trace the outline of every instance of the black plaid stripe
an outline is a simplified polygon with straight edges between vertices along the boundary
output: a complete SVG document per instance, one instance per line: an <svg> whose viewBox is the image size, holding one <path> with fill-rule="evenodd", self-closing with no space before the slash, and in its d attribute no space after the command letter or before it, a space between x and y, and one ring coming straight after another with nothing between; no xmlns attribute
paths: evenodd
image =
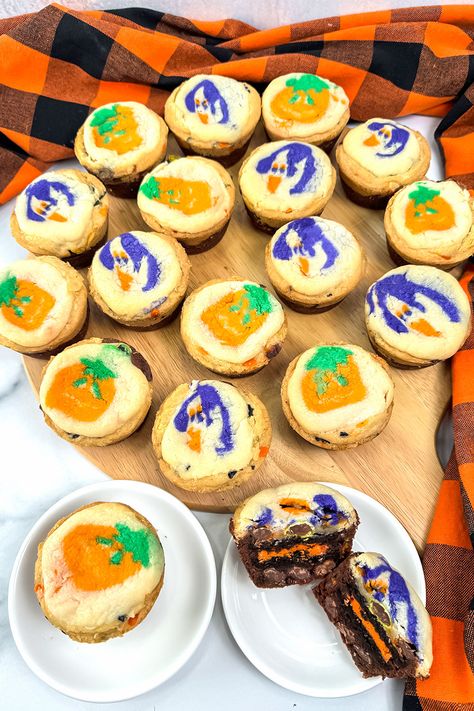
<svg viewBox="0 0 474 711"><path fill-rule="evenodd" d="M96 28L83 22L71 15L65 13L58 25L51 49L51 57L65 61L76 65L95 78L101 78L110 51L115 41Z"/></svg>
<svg viewBox="0 0 474 711"><path fill-rule="evenodd" d="M396 86L407 91L411 90L416 78L423 45L416 43L405 43L373 40L372 60L368 71L389 81Z"/></svg>
<svg viewBox="0 0 474 711"><path fill-rule="evenodd" d="M146 29L155 30L165 14L163 12L142 7L138 7L136 8L126 8L105 10L105 12L124 18Z"/></svg>
<svg viewBox="0 0 474 711"><path fill-rule="evenodd" d="M53 99L43 96L39 96L33 118L31 133L32 137L57 144L65 147L72 148L75 136L79 128L83 124L89 113L89 107L84 105Z"/></svg>

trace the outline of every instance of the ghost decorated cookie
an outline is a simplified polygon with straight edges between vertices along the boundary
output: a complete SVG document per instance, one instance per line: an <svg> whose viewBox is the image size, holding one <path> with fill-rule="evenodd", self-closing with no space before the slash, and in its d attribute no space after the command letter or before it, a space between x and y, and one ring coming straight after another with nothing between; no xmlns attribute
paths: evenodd
<svg viewBox="0 0 474 711"><path fill-rule="evenodd" d="M176 240L167 235L150 232L135 231L122 234L107 242L96 254L89 271L89 287L92 298L104 313L120 323L137 328L145 328L162 325L169 320L183 299L188 285L190 266L189 260L184 250Z"/></svg>
<svg viewBox="0 0 474 711"><path fill-rule="evenodd" d="M365 303L366 328L372 344L377 351L395 365L413 367L427 366L450 357L462 347L470 331L471 313L469 300L457 280L450 274L431 266L407 265L388 272L371 285L367 292Z"/></svg>
<svg viewBox="0 0 474 711"><path fill-rule="evenodd" d="M152 375L148 363L135 349L123 342L96 338L90 338L67 348L50 360L44 369L39 392L40 406L47 424L62 438L79 445L90 446L104 446L124 439L132 434L142 423L150 408L152 395Z"/></svg>
<svg viewBox="0 0 474 711"><path fill-rule="evenodd" d="M279 229L268 243L265 252L265 266L270 279L279 296L291 307L304 313L309 313L334 306L344 298L358 283L363 273L365 260L361 246L352 233L339 223L318 217L305 217L291 221Z"/></svg>
<svg viewBox="0 0 474 711"><path fill-rule="evenodd" d="M250 375L263 367L280 352L287 330L286 316L280 303L262 285L249 281L236 278L227 280L213 280L194 290L184 303L181 318L181 334L188 353L198 362L212 371L230 376Z"/></svg>
<svg viewBox="0 0 474 711"><path fill-rule="evenodd" d="M141 623L153 606L162 588L164 576L164 554L158 535L151 523L139 513L125 504L112 502L96 502L84 506L58 521L39 545L35 569L34 589L41 608L48 621L75 641L85 643L99 643L125 634Z"/></svg>
<svg viewBox="0 0 474 711"><path fill-rule="evenodd" d="M471 256L474 252L474 202L468 191L453 180L436 181L422 180L411 184L401 189L390 199L385 212L384 223L389 251L396 262L430 265L444 269L450 269Z"/></svg>
<svg viewBox="0 0 474 711"><path fill-rule="evenodd" d="M308 143L290 140L267 143L257 147L243 163L239 173L239 183L241 194L250 217L258 228L271 233L291 220L307 216L320 214L331 197L335 187L336 173L327 155L321 149Z"/></svg>
<svg viewBox="0 0 474 711"><path fill-rule="evenodd" d="M105 187L97 178L83 171L68 169L47 172L34 180L18 195L10 221L13 237L20 245L35 255L51 255L65 260L77 267L85 266L91 262L94 250L107 235L109 201Z"/></svg>
<svg viewBox="0 0 474 711"><path fill-rule="evenodd" d="M106 104L95 109L88 117L77 133L74 145L76 157L84 168L97 177L105 184L109 192L119 197L134 197L144 175L153 167L163 159L166 153L168 129L162 118L143 104L131 101L125 101Z"/></svg>
<svg viewBox="0 0 474 711"><path fill-rule="evenodd" d="M32 259L26 259L15 262L0 270L0 344L19 352L26 354L40 356L52 355L60 348L74 340L83 337L87 324L88 307L86 286L80 274L68 264L55 257L39 257Z"/></svg>
<svg viewBox="0 0 474 711"><path fill-rule="evenodd" d="M428 142L419 132L392 120L381 118L373 118L348 131L336 150L336 157L343 186L348 197L361 206L377 209L384 208L391 196L400 188L424 177L429 167L431 154Z"/></svg>
<svg viewBox="0 0 474 711"><path fill-rule="evenodd" d="M264 460L269 450L271 438L271 425L267 410L259 398L231 384L213 380L197 380L179 386L164 401L158 411L152 435L153 447L163 474L174 484L183 489L201 492L217 491L242 484L251 476Z"/></svg>
<svg viewBox="0 0 474 711"><path fill-rule="evenodd" d="M343 88L328 80L315 74L294 72L277 77L269 83L262 96L262 116L266 131L271 140L299 140L314 144L329 152L348 121L350 116L349 100Z"/></svg>
<svg viewBox="0 0 474 711"><path fill-rule="evenodd" d="M153 229L175 238L191 253L201 252L215 245L225 233L234 207L235 191L231 176L218 162L195 156L191 156L162 163L144 178L138 193L138 206L145 222Z"/></svg>
<svg viewBox="0 0 474 711"><path fill-rule="evenodd" d="M327 449L345 449L365 443L380 434L389 421L393 406L394 384L385 360L353 344L321 344L309 349L294 359L289 365L282 383L281 394L283 411L291 427L302 437L312 444Z"/></svg>
<svg viewBox="0 0 474 711"><path fill-rule="evenodd" d="M165 103L165 120L184 152L200 155L222 161L224 165L231 165L241 158L260 118L261 110L261 102L257 91L248 84L231 78L217 75L198 74L179 85L171 94Z"/></svg>

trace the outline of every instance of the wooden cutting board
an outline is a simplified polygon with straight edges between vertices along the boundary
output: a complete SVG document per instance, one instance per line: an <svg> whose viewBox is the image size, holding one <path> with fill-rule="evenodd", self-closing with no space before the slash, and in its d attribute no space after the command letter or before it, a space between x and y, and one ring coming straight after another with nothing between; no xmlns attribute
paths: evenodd
<svg viewBox="0 0 474 711"><path fill-rule="evenodd" d="M360 208L345 199L339 181L335 193L322 216L342 222L362 243L367 255L367 271L357 289L335 308L322 314L303 315L286 308L289 330L282 351L269 365L257 374L236 382L260 396L270 412L273 426L273 440L269 455L263 465L245 485L220 493L200 494L184 491L171 484L159 471L151 446L151 431L157 407L175 386L193 378L216 377L189 357L179 336L179 318L161 329L141 333L117 324L104 315L92 304L88 337L114 337L130 343L146 357L153 369L154 395L151 411L140 430L123 442L102 448L78 448L80 452L113 478L145 481L166 489L192 508L220 512L233 510L242 499L264 488L290 481L316 480L342 483L364 491L390 509L406 528L419 548L423 546L442 474L435 450L435 431L450 397L450 381L448 365L440 364L421 370L392 370L395 383L395 403L391 420L382 434L373 441L354 449L343 451L327 451L311 445L298 436L287 424L280 407L280 384L288 364L296 355L320 341L343 341L371 349L364 326L364 298L368 285L394 266L386 251L382 212ZM242 200L238 194L235 210L227 232L221 243L208 252L192 256L190 290L210 279L238 275L271 286L264 268L264 252L268 236L254 229L247 216ZM147 230L134 201L111 198L109 237L134 229ZM40 383L43 361L25 356L25 367L36 394ZM266 140L260 125L252 140L251 149ZM171 138L168 153L181 153ZM237 187L238 165L231 170Z"/></svg>

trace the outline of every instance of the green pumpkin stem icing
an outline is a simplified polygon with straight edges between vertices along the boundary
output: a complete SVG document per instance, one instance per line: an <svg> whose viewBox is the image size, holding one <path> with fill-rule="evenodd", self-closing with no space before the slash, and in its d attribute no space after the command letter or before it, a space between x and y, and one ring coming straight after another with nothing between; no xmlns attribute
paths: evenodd
<svg viewBox="0 0 474 711"><path fill-rule="evenodd" d="M425 186L421 184L418 184L415 190L411 192L408 196L414 203L415 208L422 204L426 206L425 211L426 213L435 214L438 212L436 209L425 205L432 200L436 197L440 195L440 191ZM419 216L421 214L418 212L415 213Z"/></svg>
<svg viewBox="0 0 474 711"><path fill-rule="evenodd" d="M11 276L7 275L5 279L0 282L0 307L4 306L12 308L16 316L21 318L25 314L20 304L26 304L31 302L31 296L25 296L18 298L17 294L19 289L18 280L14 275Z"/></svg>
<svg viewBox="0 0 474 711"><path fill-rule="evenodd" d="M118 532L112 538L96 537L96 543L110 547L116 542L121 545L121 549L114 552L108 561L114 565L119 565L121 562L125 553L130 552L135 563L139 563L144 567L149 567L151 562L150 550L154 540L153 536L150 531L143 529L133 530L125 524L116 523L114 527Z"/></svg>
<svg viewBox="0 0 474 711"><path fill-rule="evenodd" d="M90 125L97 128L98 132L102 135L111 131L118 122L118 114L117 105L115 104L110 108L106 107L96 110L92 119Z"/></svg>
<svg viewBox="0 0 474 711"><path fill-rule="evenodd" d="M349 356L353 355L352 351L338 346L321 346L305 364L305 370L315 370L314 379L317 389L317 394L320 396L324 394L328 387L328 382L325 376L327 372L333 373L336 380L342 386L348 386L348 380L343 376L338 373L339 367L347 365Z"/></svg>
<svg viewBox="0 0 474 711"><path fill-rule="evenodd" d="M92 376L92 383L91 387L93 395L98 399L102 399L99 383L99 381L113 378L117 378L117 374L105 365L105 363L100 359L81 358L80 362L84 367L84 377L76 379L73 383L73 387L77 388L87 384L87 376Z"/></svg>
<svg viewBox="0 0 474 711"><path fill-rule="evenodd" d="M246 293L246 297L248 304L248 309L243 316L242 323L245 324L249 323L251 316L250 312L255 311L259 315L270 313L273 309L269 294L266 290L259 286L251 284L245 284L244 289ZM243 296L238 303L230 307L230 311L238 312L245 307L244 298Z"/></svg>
<svg viewBox="0 0 474 711"><path fill-rule="evenodd" d="M318 76L311 74L304 74L298 78L291 78L286 81L285 85L293 89L293 94L288 103L295 103L298 99L297 91L303 91L306 95L306 100L309 105L314 104L314 100L309 93L310 89L318 93L328 88L328 84Z"/></svg>
<svg viewBox="0 0 474 711"><path fill-rule="evenodd" d="M159 182L151 175L146 182L142 183L139 189L148 199L153 200L160 200L162 192L159 186Z"/></svg>

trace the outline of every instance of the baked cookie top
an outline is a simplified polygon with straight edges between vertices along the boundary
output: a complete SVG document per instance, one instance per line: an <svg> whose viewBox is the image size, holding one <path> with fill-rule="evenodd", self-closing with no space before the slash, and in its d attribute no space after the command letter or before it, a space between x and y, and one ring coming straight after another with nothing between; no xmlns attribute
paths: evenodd
<svg viewBox="0 0 474 711"><path fill-rule="evenodd" d="M180 478L193 480L229 472L236 472L248 466L254 457L254 433L255 421L246 399L238 389L232 385L215 380L203 380L180 386L176 395L175 407L168 422L165 426L161 442L161 456Z"/></svg>
<svg viewBox="0 0 474 711"><path fill-rule="evenodd" d="M183 313L181 329L188 333L193 342L203 349L213 358L230 363L242 364L258 355L272 336L276 334L284 324L285 318L282 306L265 288L254 282L239 280L211 282L193 292L188 299Z"/></svg>
<svg viewBox="0 0 474 711"><path fill-rule="evenodd" d="M442 258L443 254L449 257L460 247L473 226L473 214L469 192L453 180L437 181L423 180L404 187L392 198L389 209L392 228L391 236L402 249L414 250L415 256L417 250L429 251Z"/></svg>
<svg viewBox="0 0 474 711"><path fill-rule="evenodd" d="M33 243L43 251L63 257L75 252L79 253L85 249L93 220L93 212L103 201L104 219L107 214L107 200L105 187L94 177L78 170L58 170L45 173L31 182L17 197L14 212L20 231Z"/></svg>
<svg viewBox="0 0 474 711"><path fill-rule="evenodd" d="M279 277L292 287L296 292L310 296L326 294L332 290L343 285L348 279L352 281L354 273L361 273L363 258L361 247L352 234L342 225L334 221L316 217L304 217L290 222L278 230L270 241L269 254L271 262Z"/></svg>
<svg viewBox="0 0 474 711"><path fill-rule="evenodd" d="M409 172L412 167L421 157L420 145L417 139L416 133L407 127L392 120L380 118L373 118L347 132L343 140L342 145L344 152L358 164L378 178L388 177Z"/></svg>
<svg viewBox="0 0 474 711"><path fill-rule="evenodd" d="M183 278L183 270L177 251L182 249L173 239L151 232L134 231L122 234L109 241L95 253L91 268L91 284L100 297L113 312L127 319L143 319L156 316L159 309L165 305L169 296L180 284Z"/></svg>
<svg viewBox="0 0 474 711"><path fill-rule="evenodd" d="M245 83L224 76L200 74L187 80L181 84L171 98L173 106L173 122L177 123L180 129L188 133L192 139L207 143L213 142L236 143L243 134L248 132L253 106L251 94L254 90ZM165 108L165 116L168 122L169 103ZM258 119L258 114L255 119L255 124Z"/></svg>
<svg viewBox="0 0 474 711"><path fill-rule="evenodd" d="M358 427L363 428L367 420L385 412L393 400L394 384L387 370L382 366L379 360L361 347L351 344L343 345L319 345L304 352L298 359L295 367L288 381L287 390L288 403L292 414L297 423L308 433L315 434L350 432Z"/></svg>
<svg viewBox="0 0 474 711"><path fill-rule="evenodd" d="M290 209L294 212L307 208L319 195L324 196L331 188L333 177L333 170L329 157L320 149L308 143L297 141L277 141L261 145L254 150L242 165L239 175L240 189L251 203L256 212L268 210L283 212Z"/></svg>
<svg viewBox="0 0 474 711"><path fill-rule="evenodd" d="M79 274L71 267L52 257L18 260L0 271L0 335L18 345L31 348L46 346L60 336L71 318L71 314L76 304L77 292L81 287L84 291L84 303L86 299L85 287Z"/></svg>
<svg viewBox="0 0 474 711"><path fill-rule="evenodd" d="M357 513L349 501L342 494L331 488L315 482L293 482L274 488L264 490L246 500L236 511L233 517L233 534L237 540L243 538L249 530L258 527L267 527L283 535L297 532L298 528L292 531L292 527L306 525L308 529L307 534L312 536L318 528L321 533L332 533L337 529L342 530L357 523Z"/></svg>
<svg viewBox="0 0 474 711"><path fill-rule="evenodd" d="M297 137L304 139L319 133L323 134L329 132L341 121L349 106L349 101L344 89L331 81L313 74L296 72L277 77L269 83L262 96L262 113L265 124L271 129L277 129L278 133L291 137Z"/></svg>
<svg viewBox="0 0 474 711"><path fill-rule="evenodd" d="M84 133L83 138L85 150L90 160L117 173L133 164L141 164L143 160L152 155L161 146L166 138L167 132L165 124L156 113L141 103L130 101L125 101L106 104L94 110L88 117L83 125Z"/></svg>
<svg viewBox="0 0 474 711"><path fill-rule="evenodd" d="M162 546L155 530L138 514L125 504L104 502L90 505L78 510L64 520L48 534L41 551L42 587L41 594L48 612L56 621L69 630L86 631L114 625L121 616L132 618L142 609L147 595L151 593L158 584L164 572L164 558Z"/></svg>
<svg viewBox="0 0 474 711"><path fill-rule="evenodd" d="M39 396L41 408L51 419L55 425L68 433L97 438L113 434L125 423L137 417L149 398L149 383L144 373L134 362L135 358L131 348L123 343L108 343L80 342L67 348L51 360L46 367L40 387Z"/></svg>
<svg viewBox="0 0 474 711"><path fill-rule="evenodd" d="M358 593L366 603L370 611L379 619L388 635L395 644L400 637L413 647L420 664L419 673L424 676L428 673L432 663L432 631L430 618L428 613L414 589L401 573L394 569L380 553L353 553L349 558L351 571Z"/></svg>
<svg viewBox="0 0 474 711"><path fill-rule="evenodd" d="M223 220L229 215L233 206L234 189L231 177L220 165L208 159L197 157L186 157L160 164L143 179L138 194L138 206L141 211L153 215L163 227L180 232L198 233Z"/></svg>
<svg viewBox="0 0 474 711"><path fill-rule="evenodd" d="M391 347L415 357L431 360L439 360L447 358L457 351L465 340L470 322L470 304L462 288L453 276L434 267L414 265L407 265L388 272L368 288L365 306L366 322L369 333L374 333Z"/></svg>

